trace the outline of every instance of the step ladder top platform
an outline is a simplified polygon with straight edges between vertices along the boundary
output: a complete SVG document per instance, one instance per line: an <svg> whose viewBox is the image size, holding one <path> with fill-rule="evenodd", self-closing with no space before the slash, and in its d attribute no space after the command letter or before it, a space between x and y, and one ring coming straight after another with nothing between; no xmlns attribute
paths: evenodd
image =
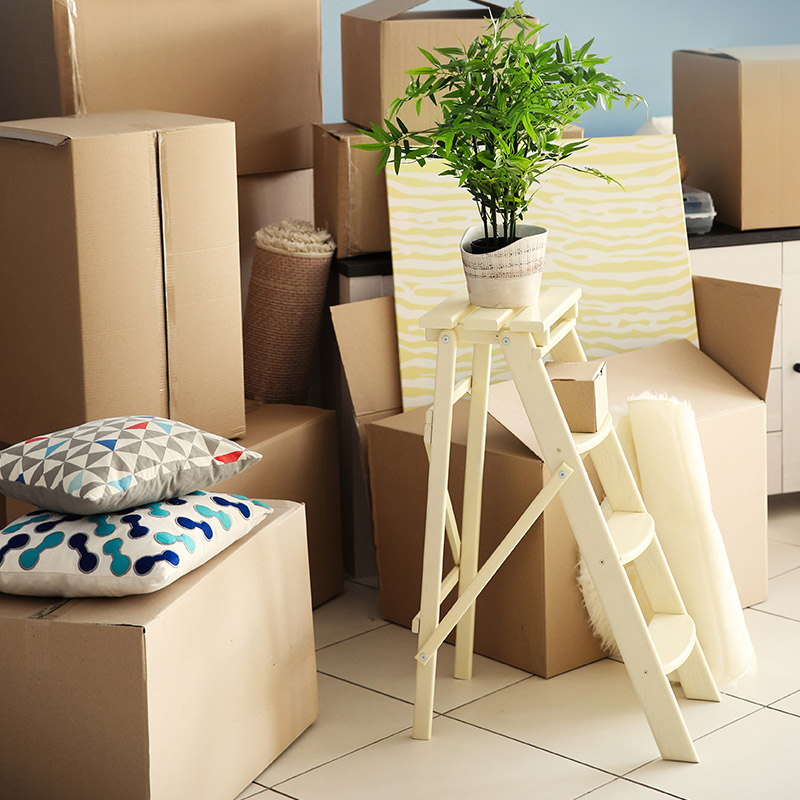
<svg viewBox="0 0 800 800"><path fill-rule="evenodd" d="M580 289L567 287L547 287L542 290L537 305L509 309L496 309L474 306L469 302L466 288L460 289L421 317L418 325L425 330L451 330L460 325L466 330L479 331L499 331L507 328L511 331L537 333L546 331L564 317L573 318L577 311L577 303L581 294Z"/></svg>

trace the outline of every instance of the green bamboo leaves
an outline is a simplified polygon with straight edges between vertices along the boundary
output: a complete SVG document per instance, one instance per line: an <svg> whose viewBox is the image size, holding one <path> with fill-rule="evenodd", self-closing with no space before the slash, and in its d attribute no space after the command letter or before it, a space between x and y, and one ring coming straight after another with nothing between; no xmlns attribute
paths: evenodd
<svg viewBox="0 0 800 800"><path fill-rule="evenodd" d="M614 180L596 169L573 167L563 162L570 154L586 146L583 140L562 141L562 130L592 107L610 108L615 100L624 101L626 108L643 102L642 97L624 92L622 82L597 68L609 60L590 53L593 39L576 50L568 38L538 43L537 37L544 27L528 18L518 0L498 20L492 20L485 33L467 46L434 48L434 52L419 49L429 64L407 71L411 79L404 95L394 100L382 125L373 124L365 133L374 140L361 148L380 151L379 171L391 161L397 172L403 161L413 160L422 165L431 157L443 161L442 174L454 175L476 201L486 235L515 237L516 222L523 217L542 175L559 165L594 175L610 182ZM430 129L418 130L397 115L408 105L418 113L426 101L440 107L441 119Z"/></svg>

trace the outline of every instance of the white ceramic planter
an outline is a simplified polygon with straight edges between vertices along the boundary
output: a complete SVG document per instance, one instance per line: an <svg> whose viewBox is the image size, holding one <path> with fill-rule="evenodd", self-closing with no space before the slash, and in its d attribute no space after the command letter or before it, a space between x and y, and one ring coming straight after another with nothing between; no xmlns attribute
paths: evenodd
<svg viewBox="0 0 800 800"><path fill-rule="evenodd" d="M460 247L470 302L477 306L493 308L512 308L536 304L538 299L544 262L547 237L547 229L538 226L517 224L517 233L519 240L495 252L480 254L472 253L471 242L484 236L484 228L479 226L468 229L462 238Z"/></svg>

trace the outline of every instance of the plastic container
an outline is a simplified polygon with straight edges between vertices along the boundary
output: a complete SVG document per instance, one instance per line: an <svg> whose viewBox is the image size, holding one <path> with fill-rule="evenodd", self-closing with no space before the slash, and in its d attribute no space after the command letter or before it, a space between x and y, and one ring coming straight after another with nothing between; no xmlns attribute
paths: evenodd
<svg viewBox="0 0 800 800"><path fill-rule="evenodd" d="M713 200L708 192L683 185L683 200L687 231L689 235L708 233L711 230L716 213L714 209Z"/></svg>

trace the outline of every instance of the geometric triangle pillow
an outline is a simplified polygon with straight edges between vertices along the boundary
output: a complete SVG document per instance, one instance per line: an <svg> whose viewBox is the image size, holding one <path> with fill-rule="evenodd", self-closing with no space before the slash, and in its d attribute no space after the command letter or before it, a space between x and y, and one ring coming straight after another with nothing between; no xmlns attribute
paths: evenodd
<svg viewBox="0 0 800 800"><path fill-rule="evenodd" d="M47 435L35 437L0 451L0 492L43 509L81 515L106 513L176 497L207 487L236 474L262 458L259 453L244 449L234 442L183 423L157 417L140 415L97 420Z"/></svg>

